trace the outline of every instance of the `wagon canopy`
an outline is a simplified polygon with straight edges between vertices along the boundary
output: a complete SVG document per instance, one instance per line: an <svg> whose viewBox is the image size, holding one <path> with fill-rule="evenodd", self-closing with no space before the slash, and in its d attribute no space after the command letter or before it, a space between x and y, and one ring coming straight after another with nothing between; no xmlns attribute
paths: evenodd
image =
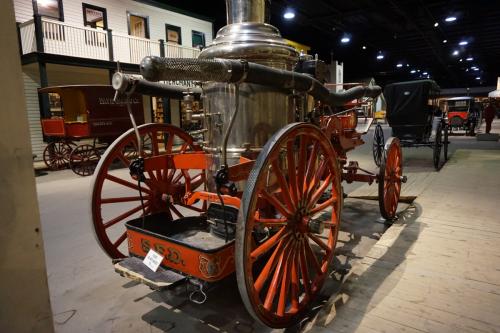
<svg viewBox="0 0 500 333"><path fill-rule="evenodd" d="M387 85L384 90L384 94L387 104L386 112L388 121L390 126L399 125L423 125L427 123L430 110L427 102L439 94L440 88L434 80L419 80L417 81L411 81L395 83Z"/></svg>

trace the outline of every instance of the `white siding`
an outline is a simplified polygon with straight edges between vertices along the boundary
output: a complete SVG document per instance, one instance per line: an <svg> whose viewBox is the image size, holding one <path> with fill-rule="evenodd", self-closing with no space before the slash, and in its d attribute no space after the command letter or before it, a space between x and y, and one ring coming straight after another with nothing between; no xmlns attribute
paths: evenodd
<svg viewBox="0 0 500 333"><path fill-rule="evenodd" d="M37 89L40 87L39 82L39 78L36 66L24 66L23 70L24 92L28 117L30 136L33 154L37 154L36 160L41 160L43 155L43 150L45 146L43 139L40 121L39 103Z"/></svg>
<svg viewBox="0 0 500 333"><path fill-rule="evenodd" d="M166 39L165 23L181 27L182 45L190 47L192 46L191 30L204 32L207 46L212 42L212 23L185 15L129 0L91 0L87 1L75 0L63 0L64 22L70 24L79 26L83 26L83 22L82 3L86 3L107 9L108 28L113 30L116 33L128 35L127 16L127 11L135 14L149 17L150 40ZM32 0L13 0L15 8L17 22L24 22L33 18Z"/></svg>

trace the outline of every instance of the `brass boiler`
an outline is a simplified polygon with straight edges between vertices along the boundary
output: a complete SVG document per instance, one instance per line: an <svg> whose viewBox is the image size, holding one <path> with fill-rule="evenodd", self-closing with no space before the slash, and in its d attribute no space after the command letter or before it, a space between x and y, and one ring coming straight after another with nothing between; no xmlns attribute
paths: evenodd
<svg viewBox="0 0 500 333"><path fill-rule="evenodd" d="M241 156L255 156L273 134L295 120L295 109L294 100L289 92L260 85L247 83L231 84L211 82L203 82L203 101L205 116L206 135L203 149L209 154L208 191L216 192L216 188L213 176L224 164L224 156L228 166L238 163ZM198 58L207 59L219 58L234 59L242 59L280 69L293 70L298 58L297 50L286 44L278 29L266 22L266 0L226 0L228 24L219 30L212 44L202 51ZM225 157L223 151L226 146Z"/></svg>

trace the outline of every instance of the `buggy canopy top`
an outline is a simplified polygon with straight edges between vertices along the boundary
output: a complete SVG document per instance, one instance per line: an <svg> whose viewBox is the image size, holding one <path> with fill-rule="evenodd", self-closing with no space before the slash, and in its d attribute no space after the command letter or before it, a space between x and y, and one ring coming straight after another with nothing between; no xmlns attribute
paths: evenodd
<svg viewBox="0 0 500 333"><path fill-rule="evenodd" d="M440 88L434 80L419 80L417 81L409 81L390 84L385 87L384 94L387 104L386 113L387 111L387 119L390 125L424 125L428 120L429 110L428 101L440 94Z"/></svg>

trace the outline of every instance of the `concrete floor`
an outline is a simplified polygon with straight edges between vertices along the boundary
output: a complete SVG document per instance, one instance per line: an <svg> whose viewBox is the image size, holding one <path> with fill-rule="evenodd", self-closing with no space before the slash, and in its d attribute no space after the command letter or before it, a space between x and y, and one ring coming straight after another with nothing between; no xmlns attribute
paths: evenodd
<svg viewBox="0 0 500 333"><path fill-rule="evenodd" d="M91 177L82 178L73 174L69 169L37 177L37 188L41 215L50 290L56 332L206 332L215 331L242 332L265 332L271 330L259 326L247 313L240 299L234 275L218 283L211 285L206 303L201 306L188 301L185 287L181 286L174 290L157 293L142 285L138 285L116 274L109 259L102 251L94 239L89 212L90 208L89 195ZM379 215L377 202L347 198L344 204L341 229L334 268L342 272L348 271L355 261L363 258L386 230L386 225L377 222ZM426 148L404 150L406 171L410 173L433 173L431 149ZM366 144L351 153L348 158L359 161L361 168L375 170L371 155L372 130L365 137ZM339 274L332 274L318 300L317 308L339 289ZM453 136L450 154L458 147L478 146L474 138ZM343 184L348 194L363 184ZM288 331L300 331L299 326ZM390 133L386 127L386 139Z"/></svg>

